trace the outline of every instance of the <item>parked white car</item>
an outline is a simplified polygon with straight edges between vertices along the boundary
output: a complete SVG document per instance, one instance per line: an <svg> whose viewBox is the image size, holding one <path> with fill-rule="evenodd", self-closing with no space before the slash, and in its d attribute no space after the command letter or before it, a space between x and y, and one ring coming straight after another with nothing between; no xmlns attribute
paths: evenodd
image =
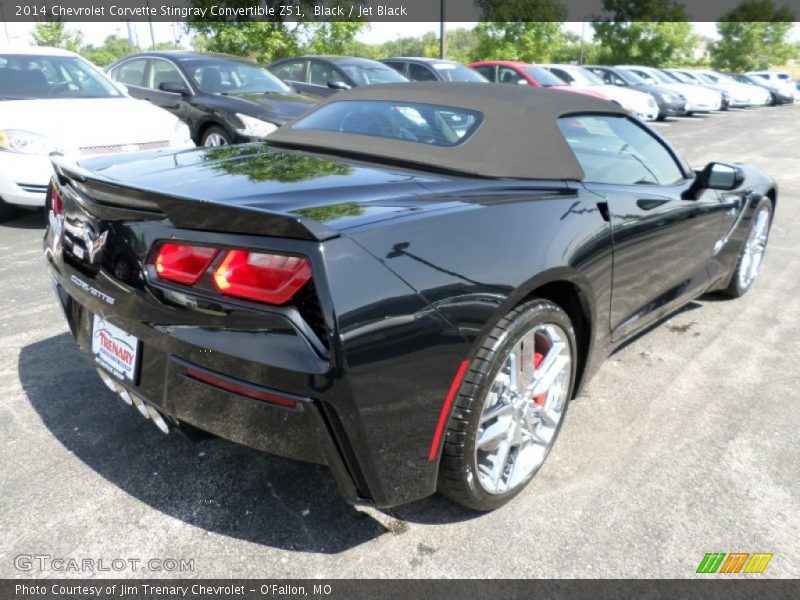
<svg viewBox="0 0 800 600"><path fill-rule="evenodd" d="M711 70L703 69L682 70L682 72L689 72L697 77L703 82L724 90L728 92L730 97L730 104L732 107L747 106L765 106L769 104L771 100L771 95L766 89L753 85L744 84L736 81L728 76Z"/></svg>
<svg viewBox="0 0 800 600"><path fill-rule="evenodd" d="M602 94L643 119L650 121L657 120L659 110L656 101L650 94L618 86L607 84L595 74L586 68L570 65L551 64L542 66L571 86L575 86L583 88L589 88Z"/></svg>
<svg viewBox="0 0 800 600"><path fill-rule="evenodd" d="M722 106L722 93L694 85L676 82L658 69L652 67L633 65L618 65L617 68L630 71L642 78L649 84L661 86L676 91L685 97L687 101L686 109L688 114L709 112L719 110Z"/></svg>
<svg viewBox="0 0 800 600"><path fill-rule="evenodd" d="M794 96L796 103L800 98L800 90L798 90L792 78L791 74L785 71L752 71L745 73L749 76L757 77L764 80L771 85L785 92Z"/></svg>
<svg viewBox="0 0 800 600"><path fill-rule="evenodd" d="M30 47L14 50L0 48L0 221L12 217L16 206L40 207L44 205L47 187L52 173L50 154L57 153L72 156L76 158L144 151L193 147L188 127L172 114L145 101L130 98L125 91L89 62L76 54L60 49L40 47Z"/></svg>

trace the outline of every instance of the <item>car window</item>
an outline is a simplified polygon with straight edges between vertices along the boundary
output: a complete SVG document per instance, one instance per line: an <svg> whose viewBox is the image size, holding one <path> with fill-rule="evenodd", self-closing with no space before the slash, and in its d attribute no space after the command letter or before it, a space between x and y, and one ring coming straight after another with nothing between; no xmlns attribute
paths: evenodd
<svg viewBox="0 0 800 600"><path fill-rule="evenodd" d="M85 60L74 56L55 56L10 54L0 56L3 62L0 72L0 97L7 99L95 98L122 97L123 95L106 76Z"/></svg>
<svg viewBox="0 0 800 600"><path fill-rule="evenodd" d="M559 78L568 83L572 83L576 80L571 74L566 71L562 69L556 68L550 68L549 70L555 75Z"/></svg>
<svg viewBox="0 0 800 600"><path fill-rule="evenodd" d="M278 78L288 81L295 81L300 82L304 81L303 73L304 67L304 61L288 61L272 68L271 70Z"/></svg>
<svg viewBox="0 0 800 600"><path fill-rule="evenodd" d="M402 74L404 70L405 63L401 61L384 61L384 63L397 71Z"/></svg>
<svg viewBox="0 0 800 600"><path fill-rule="evenodd" d="M130 85L144 87L144 79L147 63L146 59L134 59L123 63L111 71L110 76L115 80L126 85Z"/></svg>
<svg viewBox="0 0 800 600"><path fill-rule="evenodd" d="M181 60L181 64L196 86L205 93L234 95L241 94L254 94L274 92L288 93L292 90L273 73L265 68L249 61L211 57L209 58L193 58Z"/></svg>
<svg viewBox="0 0 800 600"><path fill-rule="evenodd" d="M444 81L451 81L474 82L484 83L488 81L484 76L472 69L457 63L443 62L431 63L431 68L438 74L440 79Z"/></svg>
<svg viewBox="0 0 800 600"><path fill-rule="evenodd" d="M518 84L521 82L528 82L518 73L515 70L508 67L500 67L498 70L498 81L501 83L514 84Z"/></svg>
<svg viewBox="0 0 800 600"><path fill-rule="evenodd" d="M343 77L338 73L336 69L329 65L318 61L312 61L310 64L308 76L308 83L327 87L328 83L342 81Z"/></svg>
<svg viewBox="0 0 800 600"><path fill-rule="evenodd" d="M473 67L473 69L478 72L490 81L495 81L495 71L494 66L489 65L479 66Z"/></svg>
<svg viewBox="0 0 800 600"><path fill-rule="evenodd" d="M172 64L164 60L151 59L151 67L146 87L158 90L162 83L175 83L184 85L184 81L178 69Z"/></svg>
<svg viewBox="0 0 800 600"><path fill-rule="evenodd" d="M561 117L558 121L558 125L584 171L586 182L629 185L672 185L684 179L684 173L669 150L656 138L643 128L624 116L601 115Z"/></svg>
<svg viewBox="0 0 800 600"><path fill-rule="evenodd" d="M343 64L339 67L358 85L368 85L385 83L404 82L409 81L406 77L394 70L380 63L374 64L361 63L357 64Z"/></svg>
<svg viewBox="0 0 800 600"><path fill-rule="evenodd" d="M467 109L422 103L369 100L343 100L327 104L299 120L291 127L300 129L347 133L448 147L457 145L467 140L479 126L483 118L481 113Z"/></svg>
<svg viewBox="0 0 800 600"><path fill-rule="evenodd" d="M633 69L630 69L629 72L631 72L635 75L639 77L644 81L649 84L658 84L658 80L657 80L649 74L647 72Z"/></svg>
<svg viewBox="0 0 800 600"><path fill-rule="evenodd" d="M521 68L524 72L534 79L537 83L543 87L561 86L565 85L565 81L558 77L550 71L542 67L527 66Z"/></svg>
<svg viewBox="0 0 800 600"><path fill-rule="evenodd" d="M409 78L413 81L436 81L437 77L428 67L414 63L409 63Z"/></svg>

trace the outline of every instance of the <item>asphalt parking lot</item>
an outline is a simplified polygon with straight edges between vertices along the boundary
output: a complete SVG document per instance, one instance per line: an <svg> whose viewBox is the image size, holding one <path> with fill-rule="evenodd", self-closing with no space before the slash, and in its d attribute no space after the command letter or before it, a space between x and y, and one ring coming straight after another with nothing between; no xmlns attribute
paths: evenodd
<svg viewBox="0 0 800 600"><path fill-rule="evenodd" d="M781 188L765 266L753 290L737 302L705 296L613 355L571 409L564 430L543 470L528 489L508 506L490 514L476 516L438 497L388 511L358 510L343 503L326 468L274 458L218 439L193 443L178 435L165 436L104 387L88 362L77 353L50 286L41 251L42 214L29 214L0 228L0 577L53 576L343 577L691 577L706 552L773 552L765 577L800 577L800 401L800 251L800 106L739 110L655 125L695 167L714 159L754 163L771 173ZM33 554L82 559L194 559L194 571L179 573L133 571L84 573L16 569L14 557Z"/></svg>

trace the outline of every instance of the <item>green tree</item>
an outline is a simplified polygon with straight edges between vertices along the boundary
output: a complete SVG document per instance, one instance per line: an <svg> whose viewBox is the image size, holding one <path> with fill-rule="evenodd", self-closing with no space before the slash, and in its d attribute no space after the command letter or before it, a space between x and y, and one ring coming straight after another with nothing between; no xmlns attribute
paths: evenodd
<svg viewBox="0 0 800 600"><path fill-rule="evenodd" d="M693 52L699 40L698 36L694 34L691 24L685 21L686 16L682 5L674 0L603 0L604 10L611 15L608 19L592 23L596 42L602 47L598 59L609 64L624 63L634 63L658 66L682 65L693 61Z"/></svg>
<svg viewBox="0 0 800 600"><path fill-rule="evenodd" d="M134 53L141 50L137 47L131 45L128 39L120 37L116 35L109 35L101 46L88 45L83 47L80 52L86 58L98 66L105 67L117 60L123 57Z"/></svg>
<svg viewBox="0 0 800 600"><path fill-rule="evenodd" d="M79 52L83 37L81 32L75 32L67 30L65 23L60 21L48 20L36 24L31 34L32 43L38 46L45 46L63 48L75 52Z"/></svg>
<svg viewBox="0 0 800 600"><path fill-rule="evenodd" d="M351 55L355 53L355 36L369 25L365 22L357 21L348 21L346 22L329 22L317 24L312 28L310 41L305 50L314 54Z"/></svg>
<svg viewBox="0 0 800 600"><path fill-rule="evenodd" d="M469 62L474 54L478 43L477 35L473 29L459 28L446 33L446 58L460 62Z"/></svg>
<svg viewBox="0 0 800 600"><path fill-rule="evenodd" d="M564 36L561 22L480 22L474 31L478 41L472 52L472 59L477 60L488 60L495 59L518 60L528 62L550 62L564 43Z"/></svg>
<svg viewBox="0 0 800 600"><path fill-rule="evenodd" d="M785 7L778 8L769 0L745 0L730 12L716 25L720 38L711 48L711 61L716 68L738 71L764 69L772 65L782 65L796 54L796 48L786 40L793 25L792 21L794 17L791 11Z"/></svg>

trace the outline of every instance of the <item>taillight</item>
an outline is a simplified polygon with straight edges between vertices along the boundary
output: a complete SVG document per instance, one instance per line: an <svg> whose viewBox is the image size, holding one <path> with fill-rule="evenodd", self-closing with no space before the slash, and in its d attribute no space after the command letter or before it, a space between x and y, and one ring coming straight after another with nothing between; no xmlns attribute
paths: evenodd
<svg viewBox="0 0 800 600"><path fill-rule="evenodd" d="M311 269L307 258L263 253L257 253L241 250L229 250L213 274L214 286L224 295L277 305L286 303L312 278Z"/></svg>
<svg viewBox="0 0 800 600"><path fill-rule="evenodd" d="M63 200L59 192L55 183L51 183L50 188L50 208L53 213L57 217L63 217L64 209Z"/></svg>
<svg viewBox="0 0 800 600"><path fill-rule="evenodd" d="M206 271L218 253L218 249L209 247L174 243L165 243L160 247L155 260L155 269L159 277L164 280L171 281L187 285L194 285Z"/></svg>

